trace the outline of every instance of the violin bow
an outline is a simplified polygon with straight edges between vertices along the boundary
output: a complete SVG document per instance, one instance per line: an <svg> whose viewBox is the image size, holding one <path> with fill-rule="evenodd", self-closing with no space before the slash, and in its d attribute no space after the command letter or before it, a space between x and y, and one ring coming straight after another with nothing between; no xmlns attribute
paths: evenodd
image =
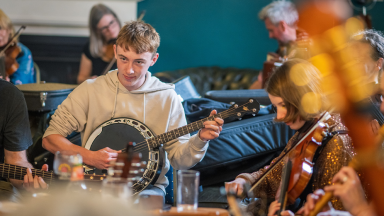
<svg viewBox="0 0 384 216"><path fill-rule="evenodd" d="M292 163L290 159L288 157L288 160L284 168L282 175L282 181L280 193L279 202L281 205L277 215L280 216L283 211L285 211L287 200L287 195L288 189L291 173L292 167Z"/></svg>
<svg viewBox="0 0 384 216"><path fill-rule="evenodd" d="M309 135L310 134L315 131L315 130L321 121L322 122L330 118L330 114L328 112L324 112L320 115L322 116L317 121L304 135L296 144L292 145L292 147L285 153L274 163L266 170L252 186L249 192L253 192L253 191L274 168L275 166L281 162L281 160L285 158L288 154L292 152L293 149L306 139Z"/></svg>
<svg viewBox="0 0 384 216"><path fill-rule="evenodd" d="M116 62L116 58L113 58L107 66L102 74L102 75L106 75L111 68ZM137 20L138 21L142 21L142 20L145 15L146 11L144 9L140 14Z"/></svg>

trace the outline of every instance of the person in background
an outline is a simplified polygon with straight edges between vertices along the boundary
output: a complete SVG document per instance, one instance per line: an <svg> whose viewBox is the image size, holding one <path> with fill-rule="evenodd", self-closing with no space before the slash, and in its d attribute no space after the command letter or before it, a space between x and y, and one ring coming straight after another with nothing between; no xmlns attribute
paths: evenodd
<svg viewBox="0 0 384 216"><path fill-rule="evenodd" d="M298 29L297 24L299 18L298 13L295 6L292 2L286 1L274 1L263 8L259 13L259 19L263 21L267 30L269 34L269 38L274 39L278 42L278 48L275 53L274 57L283 57L289 54L292 49L296 45L296 41L301 33Z"/></svg>
<svg viewBox="0 0 384 216"><path fill-rule="evenodd" d="M267 54L266 61L275 60L279 60L283 58L291 57L296 56L296 51L294 51L297 46L299 41L303 46L308 40L308 34L304 31L298 28L297 24L299 17L298 12L295 6L292 2L288 1L273 1L273 2L264 7L258 14L260 20L264 21L265 26L268 31L269 38L274 39L278 42L278 48L275 52L271 52ZM263 79L261 71L258 78L258 80L251 85L250 89L261 89Z"/></svg>
<svg viewBox="0 0 384 216"><path fill-rule="evenodd" d="M384 38L381 32L376 30L370 29L369 30L365 30L357 33L353 35L352 39L352 43L356 43L357 49L359 50L358 57L357 55L358 60L364 64L365 71L367 75L367 83L373 83L378 84L383 70L384 62Z"/></svg>
<svg viewBox="0 0 384 216"><path fill-rule="evenodd" d="M90 78L95 78L98 76L102 75L103 72L114 57L113 48L114 41L117 37L118 34L121 27L121 23L118 17L111 9L106 6L102 4L98 4L92 7L89 17L89 22L90 36L89 40L84 47L81 57L79 73L77 79L77 81L79 84L86 80ZM112 69L116 69L116 64L110 68Z"/></svg>
<svg viewBox="0 0 384 216"><path fill-rule="evenodd" d="M376 90L381 85L380 81L382 82L381 78L384 64L384 39L383 34L379 31L371 29L361 31L353 35L351 39L351 44L356 46L359 51L358 55L355 57L357 61L363 64L364 66L366 77L366 83L371 86ZM377 135L380 127L379 122L375 119L371 120L371 125L373 134ZM375 106L380 106L381 100L380 95L374 94L373 101ZM375 118L374 116L371 117Z"/></svg>
<svg viewBox="0 0 384 216"><path fill-rule="evenodd" d="M17 46L19 47L21 51L16 57L16 61L19 65L18 69L11 75L4 78L3 79L7 80L16 85L23 84L31 83L35 83L36 81L34 66L32 55L30 50L20 42L17 42ZM11 21L9 17L0 9L0 51L7 45L10 40L15 34L15 30Z"/></svg>

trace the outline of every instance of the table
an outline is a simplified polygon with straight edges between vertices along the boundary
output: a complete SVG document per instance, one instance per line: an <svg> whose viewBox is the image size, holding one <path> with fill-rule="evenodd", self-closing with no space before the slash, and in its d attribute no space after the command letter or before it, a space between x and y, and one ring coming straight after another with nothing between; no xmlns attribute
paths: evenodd
<svg viewBox="0 0 384 216"><path fill-rule="evenodd" d="M167 211L161 210L155 210L150 213L153 213L154 215L167 216L195 216L199 215L204 216L230 216L229 212L227 210L218 208L199 208L195 211L188 211L178 212L176 207L172 207L171 210Z"/></svg>

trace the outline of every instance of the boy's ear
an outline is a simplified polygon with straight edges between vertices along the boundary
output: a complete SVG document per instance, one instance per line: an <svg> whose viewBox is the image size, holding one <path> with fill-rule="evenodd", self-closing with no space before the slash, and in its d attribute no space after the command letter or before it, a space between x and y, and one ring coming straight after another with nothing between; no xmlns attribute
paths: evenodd
<svg viewBox="0 0 384 216"><path fill-rule="evenodd" d="M114 54L114 55L117 60L117 46L115 43L113 46Z"/></svg>
<svg viewBox="0 0 384 216"><path fill-rule="evenodd" d="M153 66L157 61L159 57L159 53L158 53L154 54L154 55L152 59L151 65L149 66Z"/></svg>

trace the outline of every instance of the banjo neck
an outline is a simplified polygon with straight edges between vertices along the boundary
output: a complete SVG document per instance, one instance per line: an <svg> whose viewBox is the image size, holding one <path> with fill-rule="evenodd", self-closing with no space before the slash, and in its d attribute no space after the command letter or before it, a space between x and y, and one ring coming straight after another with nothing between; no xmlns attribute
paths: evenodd
<svg viewBox="0 0 384 216"><path fill-rule="evenodd" d="M154 137L146 140L143 142L147 142L150 147L152 148L156 148L160 147L163 143L166 143L179 137L189 134L202 128L203 128L204 124L202 124L206 121L214 121L214 119L218 117L223 119L228 117L224 113L225 111L220 113L200 120L189 124L184 126L167 132Z"/></svg>
<svg viewBox="0 0 384 216"><path fill-rule="evenodd" d="M214 119L218 117L218 118L225 119L229 117L234 117L241 118L243 115L248 113L254 115L259 111L260 107L259 103L252 99L249 99L246 103L240 106L236 104L232 106L227 110L221 112L215 115L207 117L179 128L164 133L145 140L137 144L134 149L136 149L136 147L148 144L149 147L154 149L158 148L163 144L182 136L198 130L204 127L204 121L214 121ZM125 147L122 151L126 151Z"/></svg>

